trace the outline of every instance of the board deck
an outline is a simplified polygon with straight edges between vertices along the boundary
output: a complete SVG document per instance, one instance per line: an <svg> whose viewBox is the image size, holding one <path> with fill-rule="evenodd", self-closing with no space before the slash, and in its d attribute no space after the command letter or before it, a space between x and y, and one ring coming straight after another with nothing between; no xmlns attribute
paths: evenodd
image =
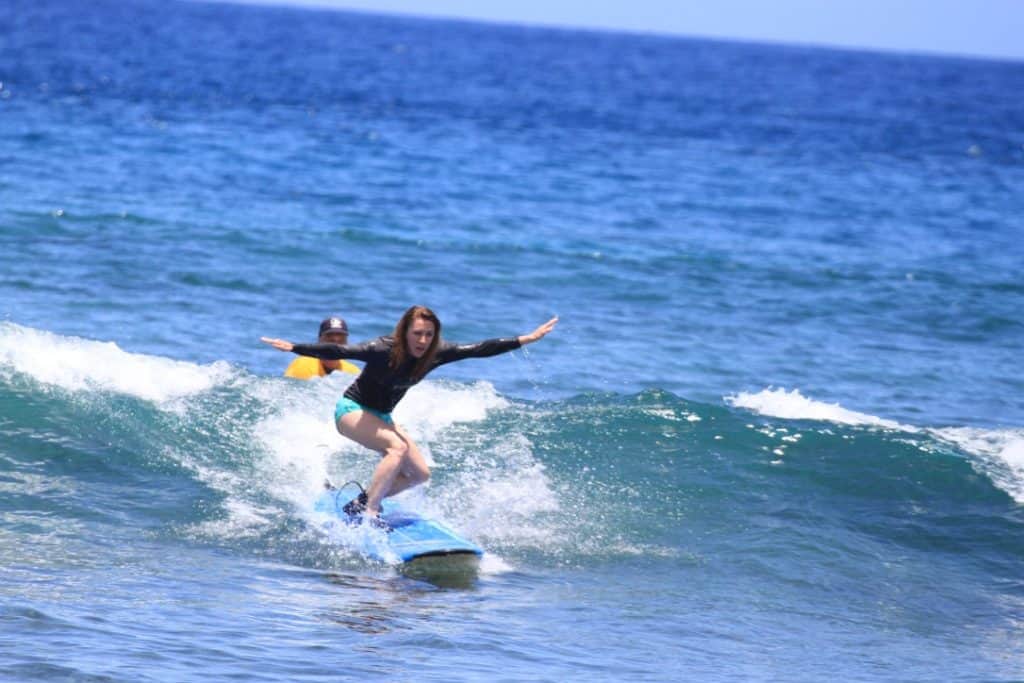
<svg viewBox="0 0 1024 683"><path fill-rule="evenodd" d="M424 517L413 511L406 510L392 500L385 500L382 504L381 519L386 526L381 531L386 534L386 543L367 543L357 549L376 560L389 561L389 552L406 564L431 559L431 564L443 562L476 567L484 551L474 543L459 536L456 532L440 521ZM324 491L313 506L315 510L329 515L347 524L358 525L362 520L352 518L343 511L343 507L353 496L352 490L331 488Z"/></svg>

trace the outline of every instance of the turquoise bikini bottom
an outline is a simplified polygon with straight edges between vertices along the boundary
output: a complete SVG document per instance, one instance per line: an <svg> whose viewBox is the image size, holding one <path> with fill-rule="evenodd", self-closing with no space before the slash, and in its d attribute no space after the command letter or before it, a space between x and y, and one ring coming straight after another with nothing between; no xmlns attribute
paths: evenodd
<svg viewBox="0 0 1024 683"><path fill-rule="evenodd" d="M347 397L343 397L338 400L335 410L335 421L337 422L340 418L348 413L356 411L364 411L373 414L384 422L389 425L395 425L390 413L386 413L370 408L366 407L355 401Z"/></svg>

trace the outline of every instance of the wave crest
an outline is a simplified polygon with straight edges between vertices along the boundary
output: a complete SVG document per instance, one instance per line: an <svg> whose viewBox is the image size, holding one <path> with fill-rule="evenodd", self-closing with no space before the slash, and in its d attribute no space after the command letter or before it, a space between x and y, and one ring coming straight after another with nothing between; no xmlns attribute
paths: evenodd
<svg viewBox="0 0 1024 683"><path fill-rule="evenodd" d="M99 390L128 395L156 403L163 403L204 392L225 381L234 373L231 366L222 360L205 366L161 357L126 352L112 342L103 342L52 333L5 322L0 324L0 371L7 380L15 373L23 374L42 384L74 392Z"/></svg>

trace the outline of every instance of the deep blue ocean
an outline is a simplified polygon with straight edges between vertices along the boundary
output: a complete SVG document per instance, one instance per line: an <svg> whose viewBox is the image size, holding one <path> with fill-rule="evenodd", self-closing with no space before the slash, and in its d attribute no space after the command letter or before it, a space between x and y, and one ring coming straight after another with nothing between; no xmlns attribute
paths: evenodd
<svg viewBox="0 0 1024 683"><path fill-rule="evenodd" d="M1024 676L1024 64L496 25L324 11L150 0L0 0L0 681L682 681L1022 681ZM280 376L290 358L258 342L260 335L312 342L322 317L344 315L356 341L386 334L412 303L433 307L452 341L525 334L555 313L562 319L553 335L519 352L444 367L412 390L395 414L433 460L434 480L404 496L406 505L442 519L487 550L479 575L456 583L419 579L359 555L312 510L324 478L367 481L377 458L334 432L332 407L352 376L301 382Z"/></svg>

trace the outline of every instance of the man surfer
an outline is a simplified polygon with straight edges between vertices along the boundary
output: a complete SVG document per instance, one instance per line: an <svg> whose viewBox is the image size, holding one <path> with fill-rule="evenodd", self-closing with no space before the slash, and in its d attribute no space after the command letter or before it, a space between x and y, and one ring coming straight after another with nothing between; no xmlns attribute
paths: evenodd
<svg viewBox="0 0 1024 683"><path fill-rule="evenodd" d="M345 373L358 374L360 369L355 365L343 360L326 360L305 356L301 356L293 361L284 372L284 376L305 380L325 376L337 370ZM339 316L333 316L323 320L320 325L318 339L318 343L330 343L344 345L348 343L349 332L345 320Z"/></svg>

